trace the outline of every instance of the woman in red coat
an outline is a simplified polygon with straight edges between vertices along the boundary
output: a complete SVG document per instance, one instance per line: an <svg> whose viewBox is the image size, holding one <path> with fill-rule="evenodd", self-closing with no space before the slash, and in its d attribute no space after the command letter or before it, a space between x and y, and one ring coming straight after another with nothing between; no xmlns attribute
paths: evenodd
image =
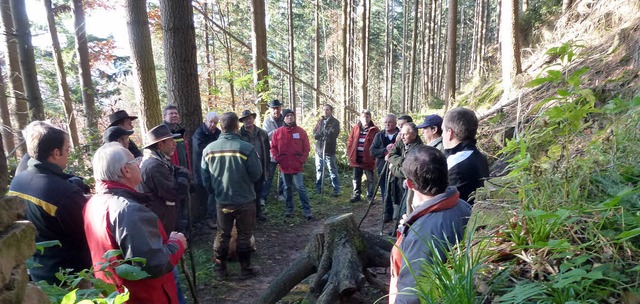
<svg viewBox="0 0 640 304"><path fill-rule="evenodd" d="M375 163L375 157L372 156L369 151L375 136L379 131L378 127L373 124L371 117L371 112L365 109L361 112L360 121L352 129L348 139L347 148L347 152L350 165L353 169L354 174L353 179L353 194L350 200L352 203L360 201L362 180L363 171L366 175L367 181L367 199L369 200L373 197L373 193L375 189L374 175Z"/></svg>

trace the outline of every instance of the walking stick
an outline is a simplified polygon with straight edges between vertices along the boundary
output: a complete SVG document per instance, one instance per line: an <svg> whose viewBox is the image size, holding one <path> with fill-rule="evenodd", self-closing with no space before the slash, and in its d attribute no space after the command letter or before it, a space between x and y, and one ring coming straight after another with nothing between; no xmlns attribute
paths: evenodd
<svg viewBox="0 0 640 304"><path fill-rule="evenodd" d="M323 195L324 181L324 173L326 165L326 141L326 137L323 141L322 158L321 167L322 165L321 178L321 182L320 193L321 197Z"/></svg>
<svg viewBox="0 0 640 304"><path fill-rule="evenodd" d="M386 202L389 198L389 197L391 190L391 175L392 175L390 170L388 170L388 162L385 162L385 167L380 175L383 176L386 167L387 171L385 183L386 185L386 192L383 199L383 208L381 225L380 230L380 235L384 235L384 228L385 224L384 219L386 212ZM393 206L393 201L392 204Z"/></svg>
<svg viewBox="0 0 640 304"><path fill-rule="evenodd" d="M196 273L197 275L193 253L190 246L187 251L191 266L191 272L187 269L186 264L183 257L180 261L182 269L191 292L195 304L198 304L198 301L196 293ZM187 230L190 237L192 236L193 221L192 204L192 194L189 188L188 190L187 199L187 204L188 212L187 210L188 220L188 225Z"/></svg>
<svg viewBox="0 0 640 304"><path fill-rule="evenodd" d="M364 220L367 216L372 206L376 196L379 188L380 188L380 183L381 179L378 179L378 181L371 198L369 201L369 205L358 226L359 229ZM385 162L385 166L383 168L383 172L382 170L381 175L386 174L386 173L388 169L388 162Z"/></svg>

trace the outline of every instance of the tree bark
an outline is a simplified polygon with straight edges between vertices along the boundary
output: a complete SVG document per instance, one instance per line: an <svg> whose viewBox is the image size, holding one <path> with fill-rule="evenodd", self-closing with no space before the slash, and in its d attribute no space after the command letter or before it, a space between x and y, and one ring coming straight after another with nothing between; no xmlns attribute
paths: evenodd
<svg viewBox="0 0 640 304"><path fill-rule="evenodd" d="M517 27L518 21L518 4L517 0L502 0L501 17L501 23L502 27L500 28L502 61L502 83L503 89L506 94L510 92L513 81L516 75L522 73L520 55L520 46L518 36L518 31Z"/></svg>
<svg viewBox="0 0 640 304"><path fill-rule="evenodd" d="M260 117L263 117L268 109L268 98L263 98L263 95L267 94L270 90L268 79L269 75L267 57L267 42L265 18L265 0L251 0L252 18L252 44L253 70L254 84L257 90Z"/></svg>
<svg viewBox="0 0 640 304"><path fill-rule="evenodd" d="M287 4L288 8L288 14L289 48L289 70L293 76L295 74L295 59L294 36L293 11L293 5L292 0L288 0ZM290 105L293 111L296 112L296 98L295 81L295 77L289 77L289 97Z"/></svg>
<svg viewBox="0 0 640 304"><path fill-rule="evenodd" d="M134 0L126 0L126 13L130 47L132 52L132 58L135 84L134 88L139 106L139 113L143 133L158 125L163 121L161 113L159 95L157 84L155 68L147 14L146 1Z"/></svg>
<svg viewBox="0 0 640 304"><path fill-rule="evenodd" d="M365 282L366 269L372 267L389 267L389 255L393 245L390 241L359 230L352 214L344 214L328 218L325 222L324 231L313 236L300 256L273 281L256 303L276 303L301 281L312 274L316 273L305 301L313 303L336 303L343 299L347 299L356 292L362 290Z"/></svg>
<svg viewBox="0 0 640 304"><path fill-rule="evenodd" d="M193 18L192 1L160 0L160 8L162 19L163 46L164 48L168 103L175 104L182 117L182 124L185 129L185 137L189 142L194 131L199 127L203 121L197 69L197 52L195 38L195 28Z"/></svg>
<svg viewBox="0 0 640 304"><path fill-rule="evenodd" d="M565 13L567 12L573 3L573 0L563 0L562 3L562 12ZM502 0L504 1L506 0Z"/></svg>
<svg viewBox="0 0 640 304"><path fill-rule="evenodd" d="M406 69L407 63L405 59L406 57L406 50L407 30L408 18L409 14L407 9L404 8L408 7L408 0L403 0L403 24L402 43L401 54L402 58L401 79L402 96L401 99L401 113L406 115L407 111L407 88L406 73L407 73ZM415 0L413 1L419 1Z"/></svg>
<svg viewBox="0 0 640 304"><path fill-rule="evenodd" d="M23 84L29 110L29 116L30 120L44 120L44 110L43 103L38 83L34 52L31 36L29 21L26 12L25 0L11 0L11 10L13 18L13 22L16 33L21 73L23 77Z"/></svg>
<svg viewBox="0 0 640 304"><path fill-rule="evenodd" d="M206 96L207 100L207 108L211 108L212 104L212 98L213 82L212 71L215 71L211 60L212 56L211 51L212 48L209 43L211 42L210 36L211 28L208 21L204 20L204 36L205 58L205 62L206 66L205 68L206 76L207 92ZM209 5L208 1L203 2L204 19L208 16L209 12Z"/></svg>
<svg viewBox="0 0 640 304"><path fill-rule="evenodd" d="M58 79L58 83L59 97L64 107L66 117L71 141L73 147L79 147L79 141L76 121L76 117L74 113L72 102L66 77L66 73L60 47L51 0L44 0L45 9L47 14L47 21L52 42L52 46L54 58L56 65L56 72Z"/></svg>
<svg viewBox="0 0 640 304"><path fill-rule="evenodd" d="M0 129L1 130L0 134L2 137L3 149L0 149L0 152L5 156L10 152L14 150L15 146L14 137L12 131L12 126L8 104L4 75L2 71L3 65L4 67L4 62L0 62L0 118L3 125ZM0 191L6 191L6 183L3 188L0 183ZM0 172L0 178L7 175L2 176L2 172ZM6 166L6 158L4 163ZM3 161L0 158L0 162ZM3 164L0 163L0 167Z"/></svg>
<svg viewBox="0 0 640 304"><path fill-rule="evenodd" d="M361 73L361 94L362 98L361 103L361 109L366 109L370 107L368 103L368 64L369 42L369 12L370 6L367 0L362 1L363 6L362 13L362 22L361 35L362 43L361 47L362 51L361 66L362 64Z"/></svg>
<svg viewBox="0 0 640 304"><path fill-rule="evenodd" d="M24 86L20 66L18 54L17 41L15 33L11 11L10 0L0 0L0 14L5 34L5 40L6 52L8 59L8 81L10 94L8 95L13 99L14 107L13 116L19 130L23 130L29 122L28 112L28 108L24 91ZM21 155L26 154L26 145L18 143L18 149ZM17 132L19 141L21 141L21 136Z"/></svg>
<svg viewBox="0 0 640 304"><path fill-rule="evenodd" d="M414 111L414 90L415 86L416 66L417 41L418 39L417 33L418 33L419 9L419 4L420 0L414 0L414 7L413 5L414 16L412 34L411 59L410 60L409 79L408 106L408 111Z"/></svg>
<svg viewBox="0 0 640 304"><path fill-rule="evenodd" d="M320 48L320 35L319 18L320 4L320 0L315 0L315 10L314 19L315 33L314 56L314 86L318 89L320 85L320 54L319 56ZM320 95L314 90L314 110L317 112L320 108Z"/></svg>
<svg viewBox="0 0 640 304"><path fill-rule="evenodd" d="M392 110L391 105L392 94L391 90L392 78L392 44L393 26L392 22L389 22L390 16L390 4L391 0L385 0L385 55L384 76L383 74L384 82L384 87L383 92L385 107L387 113L391 113Z"/></svg>
<svg viewBox="0 0 640 304"><path fill-rule="evenodd" d="M425 79L426 85L426 89L428 96L428 102L434 94L434 85L435 59L436 54L435 47L435 34L434 36L437 15L436 17L437 0L431 0L430 8L429 13L429 19L427 39L426 47L427 55L427 70Z"/></svg>
<svg viewBox="0 0 640 304"><path fill-rule="evenodd" d="M73 8L76 44L78 58L78 62L80 74L80 82L82 89L82 97L85 114L85 127L93 130L97 130L97 115L95 101L95 92L91 77L91 66L89 56L87 36L86 37L85 16L82 0L72 0Z"/></svg>
<svg viewBox="0 0 640 304"><path fill-rule="evenodd" d="M342 74L343 85L342 112L342 117L343 129L348 130L349 122L347 118L348 94L348 81L347 77L348 53L348 39L347 35L348 25L348 11L349 0L342 0Z"/></svg>
<svg viewBox="0 0 640 304"><path fill-rule="evenodd" d="M451 104L455 101L456 81L456 70L457 48L457 0L449 0L448 10L447 49L446 77L445 88L445 113Z"/></svg>

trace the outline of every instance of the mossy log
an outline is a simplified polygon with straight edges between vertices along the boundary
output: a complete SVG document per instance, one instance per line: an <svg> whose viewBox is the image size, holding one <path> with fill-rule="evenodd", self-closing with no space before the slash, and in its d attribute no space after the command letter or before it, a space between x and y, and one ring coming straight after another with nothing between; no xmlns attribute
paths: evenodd
<svg viewBox="0 0 640 304"><path fill-rule="evenodd" d="M369 276L367 268L374 267L388 267L390 250L393 246L392 242L388 239L358 230L353 214L349 213L328 218L324 224L324 230L314 235L307 245L303 253L298 256L287 269L282 272L255 303L275 303L281 299L300 282L315 273L316 275L310 284L310 290L307 295L305 302L314 303L335 303L342 299L347 298L362 289Z"/></svg>

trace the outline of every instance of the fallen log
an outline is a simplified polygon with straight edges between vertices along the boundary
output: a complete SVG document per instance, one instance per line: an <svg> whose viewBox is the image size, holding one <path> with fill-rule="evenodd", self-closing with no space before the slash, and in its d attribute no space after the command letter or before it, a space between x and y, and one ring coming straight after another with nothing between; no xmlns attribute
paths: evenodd
<svg viewBox="0 0 640 304"><path fill-rule="evenodd" d="M351 296L355 293L362 290L367 279L367 269L371 267L389 267L389 255L393 245L392 240L361 231L357 227L353 214L349 213L332 217L325 220L323 231L313 236L303 251L290 266L279 275L255 303L275 303L281 299L287 294L299 283L311 275L315 273L316 275L311 282L309 291L306 296L305 302L312 303L334 303Z"/></svg>

